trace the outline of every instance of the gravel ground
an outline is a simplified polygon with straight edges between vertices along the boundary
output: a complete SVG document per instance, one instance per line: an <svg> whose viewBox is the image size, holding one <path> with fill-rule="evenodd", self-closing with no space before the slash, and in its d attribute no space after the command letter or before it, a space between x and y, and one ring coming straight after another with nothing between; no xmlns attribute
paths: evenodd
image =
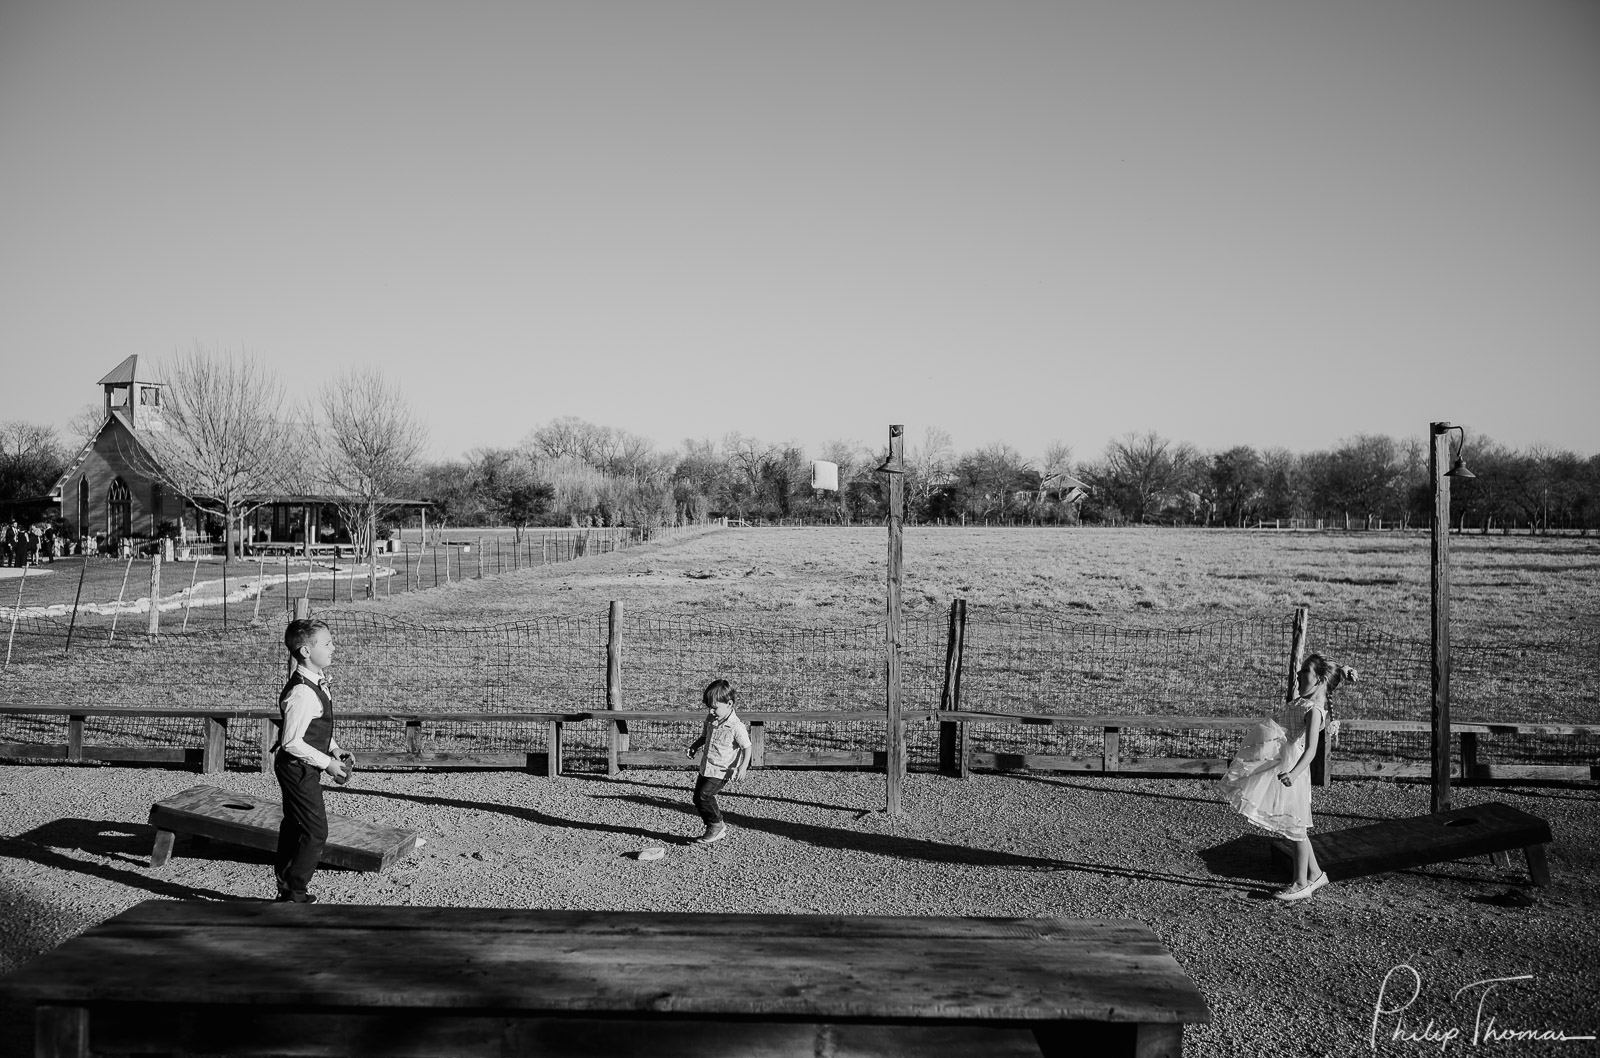
<svg viewBox="0 0 1600 1058"><path fill-rule="evenodd" d="M1215 782L1042 775L908 776L901 818L886 817L882 775L818 771L753 773L723 798L733 834L707 849L674 844L699 829L688 800L689 771L629 771L617 780L578 776L553 781L520 773L360 773L349 788L328 790L330 811L422 831L426 847L384 874L323 870L313 886L323 900L341 903L789 913L1113 917L1148 922L1198 984L1212 1008L1212 1022L1186 1031L1186 1054L1205 1056L1350 1054L1377 1053L1596 1054L1595 1042L1472 1041L1480 980L1529 974L1493 989L1482 1010L1498 1030L1600 1034L1596 877L1600 790L1594 786L1459 788L1458 806L1497 799L1550 820L1552 887L1532 889L1519 855L1507 871L1481 859L1333 884L1307 901L1288 905L1266 897L1279 882L1264 839L1217 802ZM261 899L272 893L264 855L220 844L196 850L180 839L175 857L159 870L147 867L153 832L145 822L151 803L202 782L276 799L272 778L243 772L209 777L173 770L54 765L0 767L0 974L143 899ZM1331 829L1428 811L1429 789L1417 784L1349 782L1315 793L1318 825ZM0 1005L0 1054L28 1053L28 1012ZM1399 966L1384 1004L1399 1008L1420 977L1422 991L1406 1010L1373 1019L1384 978ZM655 844L669 847L664 859L639 862L632 854ZM1460 1031L1450 1042L1420 1038L1431 1019L1433 1034Z"/></svg>

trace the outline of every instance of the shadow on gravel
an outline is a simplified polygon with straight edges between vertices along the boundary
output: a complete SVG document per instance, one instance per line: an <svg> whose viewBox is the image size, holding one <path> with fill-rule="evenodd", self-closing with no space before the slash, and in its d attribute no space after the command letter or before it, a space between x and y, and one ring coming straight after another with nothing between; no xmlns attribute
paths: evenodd
<svg viewBox="0 0 1600 1058"><path fill-rule="evenodd" d="M737 827L832 851L845 850L929 862L1035 872L1065 872L1160 882L1193 888L1234 890L1249 887L1178 873L1137 869L1110 863L1097 863L1027 855L893 835L854 832L850 830L748 816L724 807L724 815ZM646 795L630 795L618 798L650 807L683 807L677 802Z"/></svg>
<svg viewBox="0 0 1600 1058"><path fill-rule="evenodd" d="M1053 786L1081 790L1108 796L1126 796L1214 805L1226 809L1227 803L1222 797L1202 797L1129 788L1111 788L1104 785L1094 785L1057 778L1027 774L1013 774L1012 778ZM1315 814L1319 817L1364 821L1378 821L1384 817L1345 812L1317 810Z"/></svg>
<svg viewBox="0 0 1600 1058"><path fill-rule="evenodd" d="M609 832L676 843L683 840L683 833L657 831L639 827L597 823L589 820L570 819L541 812L525 807L426 795L418 795L379 790L346 788L340 792L344 795L379 797L421 804L456 808L474 811L494 812L539 825L602 832ZM692 807L686 803L671 802L671 806L687 813L692 813Z"/></svg>
<svg viewBox="0 0 1600 1058"><path fill-rule="evenodd" d="M0 837L0 857L26 861L46 867L86 875L172 899L239 900L248 898L164 880L148 872L148 867L137 871L109 863L83 859L57 851L35 836L62 823L76 823L99 829L100 833L144 829L150 835L142 842L147 855L154 836L153 828L134 828L125 823L104 821L62 820L14 838ZM102 852L73 843L56 846L81 851L94 856L117 859L121 858L115 853Z"/></svg>
<svg viewBox="0 0 1600 1058"><path fill-rule="evenodd" d="M626 778L614 779L608 777L591 775L574 775L569 778L603 784L607 788L631 787L675 791L681 792L686 799L692 793L694 786L694 773L690 772L684 784L645 782ZM729 787L728 792L745 799L787 804L824 810L846 812L856 814L877 809L858 805L834 804L810 801L771 795L750 793L740 787Z"/></svg>
<svg viewBox="0 0 1600 1058"><path fill-rule="evenodd" d="M1210 873L1224 878L1245 879L1260 883L1283 884L1283 870L1273 864L1270 849L1270 838L1246 833L1220 844L1200 851L1198 855Z"/></svg>
<svg viewBox="0 0 1600 1058"><path fill-rule="evenodd" d="M1019 773L1008 773L1008 777L1024 781L1039 783L1044 785L1081 790L1106 795L1127 795L1162 800L1179 801L1203 804L1225 804L1220 799L1134 789L1111 789L1103 785L1096 785L1045 776Z"/></svg>

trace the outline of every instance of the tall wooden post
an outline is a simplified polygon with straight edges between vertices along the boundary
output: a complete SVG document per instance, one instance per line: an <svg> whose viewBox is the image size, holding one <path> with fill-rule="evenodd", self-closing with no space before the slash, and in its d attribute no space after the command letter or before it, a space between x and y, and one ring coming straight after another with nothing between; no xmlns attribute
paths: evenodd
<svg viewBox="0 0 1600 1058"><path fill-rule="evenodd" d="M150 604L148 614L147 634L154 636L159 632L160 611L159 606L160 599L161 581L162 553L158 550L152 557L151 563L149 595Z"/></svg>
<svg viewBox="0 0 1600 1058"><path fill-rule="evenodd" d="M611 601L608 610L608 633L606 653L606 710L613 711L621 709L621 625L622 603L618 601ZM611 725L608 752L608 776L613 778L621 773L619 753L628 749L628 731L626 721L618 720Z"/></svg>
<svg viewBox="0 0 1600 1058"><path fill-rule="evenodd" d="M941 711L953 712L961 710L960 682L964 653L964 632L966 620L966 599L956 598L951 602L943 687L940 704ZM967 773L966 752L966 725L952 721L940 721L940 769L942 773L965 778Z"/></svg>
<svg viewBox="0 0 1600 1058"><path fill-rule="evenodd" d="M906 764L902 699L901 653L903 644L902 581L902 544L904 505L903 425L891 425L888 459L880 469L889 474L889 496L887 578L886 672L887 790L886 812L891 816L901 815L901 791Z"/></svg>
<svg viewBox="0 0 1600 1058"><path fill-rule="evenodd" d="M1432 779L1431 810L1434 814L1452 809L1450 779L1450 670L1451 666L1449 632L1449 508L1448 447L1450 422L1433 422L1430 428L1430 473L1433 495L1431 566L1432 603L1431 769Z"/></svg>

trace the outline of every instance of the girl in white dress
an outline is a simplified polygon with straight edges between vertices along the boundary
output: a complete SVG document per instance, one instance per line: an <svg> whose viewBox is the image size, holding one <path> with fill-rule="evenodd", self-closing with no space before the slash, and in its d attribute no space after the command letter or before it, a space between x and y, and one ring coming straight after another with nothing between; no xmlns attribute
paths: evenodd
<svg viewBox="0 0 1600 1058"><path fill-rule="evenodd" d="M1305 899L1328 881L1325 873L1319 867L1307 833L1311 825L1309 768L1316 755L1319 738L1332 719L1328 695L1342 684L1357 681L1357 672L1350 667L1332 664L1316 652L1306 657L1297 676L1297 697L1274 710L1271 716L1252 728L1221 781L1231 806L1253 824L1294 841L1294 882L1275 896L1281 900Z"/></svg>

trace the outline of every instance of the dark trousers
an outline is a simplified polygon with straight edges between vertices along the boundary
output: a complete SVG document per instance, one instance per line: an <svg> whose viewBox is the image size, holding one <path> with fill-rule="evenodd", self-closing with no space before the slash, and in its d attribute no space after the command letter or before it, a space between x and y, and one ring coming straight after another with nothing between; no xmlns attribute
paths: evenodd
<svg viewBox="0 0 1600 1058"><path fill-rule="evenodd" d="M279 896L293 898L305 896L327 840L328 827L319 771L287 753L279 752L274 763L274 771L282 792L282 820L274 862L274 868Z"/></svg>
<svg viewBox="0 0 1600 1058"><path fill-rule="evenodd" d="M693 803L708 829L723 823L723 818L715 796L722 790L726 783L726 779L700 775L697 780L693 796Z"/></svg>

